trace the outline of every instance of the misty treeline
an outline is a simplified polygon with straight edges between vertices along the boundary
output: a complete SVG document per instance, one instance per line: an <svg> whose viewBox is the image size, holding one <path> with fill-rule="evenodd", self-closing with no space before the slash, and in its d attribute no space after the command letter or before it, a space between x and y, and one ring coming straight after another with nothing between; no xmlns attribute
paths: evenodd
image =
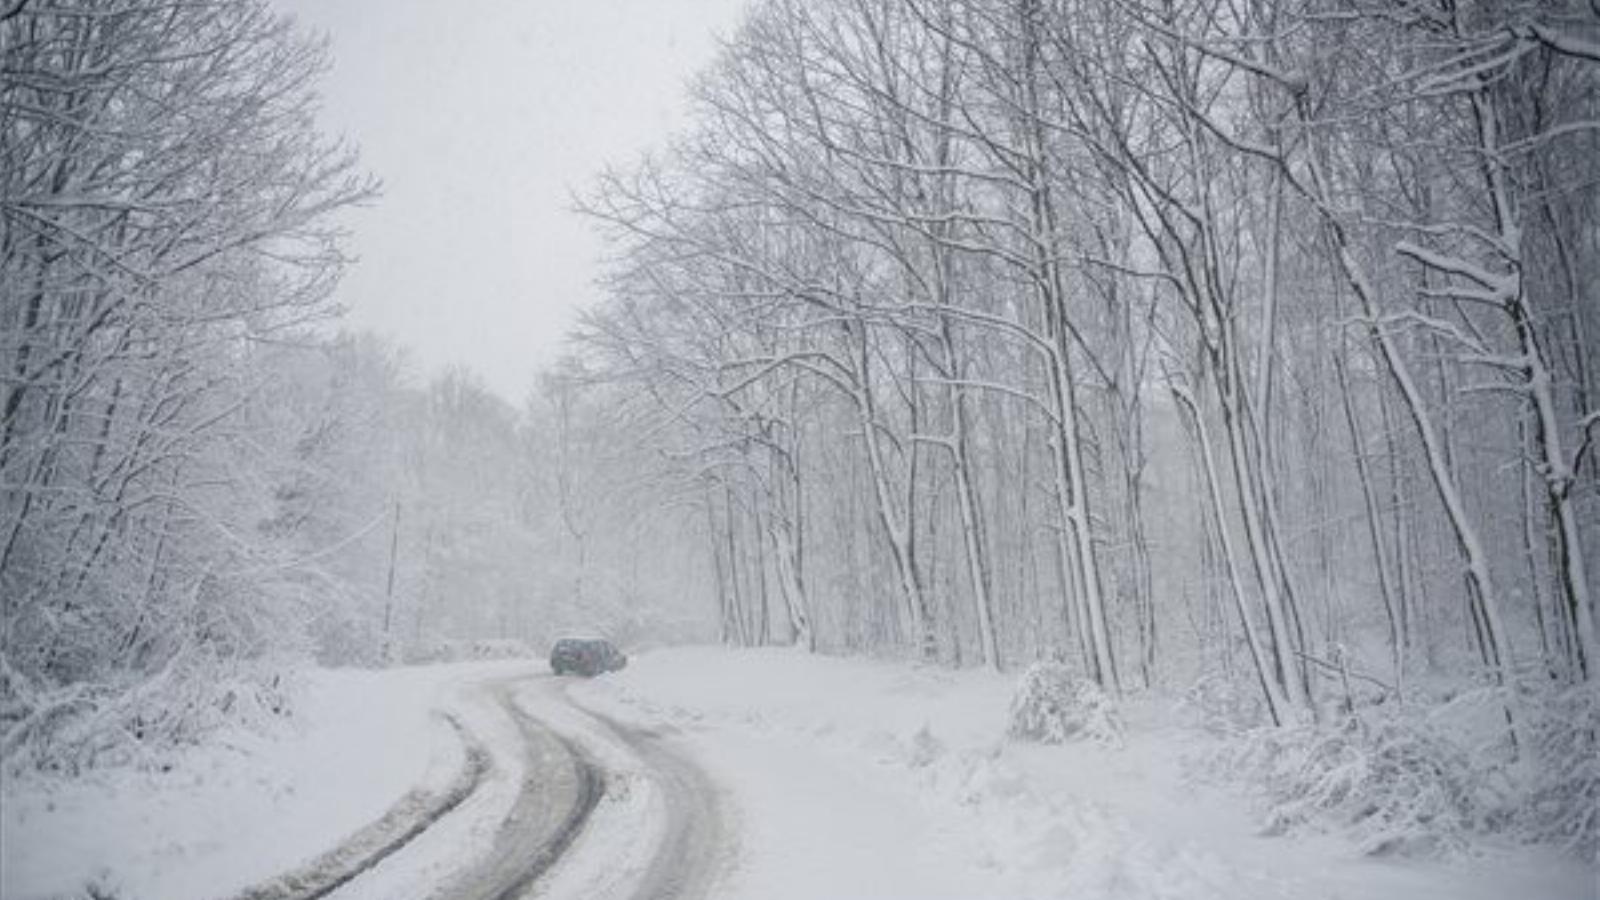
<svg viewBox="0 0 1600 900"><path fill-rule="evenodd" d="M449 642L476 639L538 640L564 624L638 629L640 609L671 609L670 603L624 602L667 587L666 577L638 587L650 550L634 551L635 567L583 577L587 549L640 541L652 523L605 500L628 487L602 473L628 471L627 447L597 446L596 414L556 378L516 409L461 371L418 384L400 351L368 337L326 338L331 289L345 262L331 215L375 195L351 151L317 132L314 89L328 52L259 0L0 3L0 575L0 753L6 764L71 770L105 761L149 759L223 721L284 710L296 660L367 664L450 655Z"/></svg>
<svg viewBox="0 0 1600 900"><path fill-rule="evenodd" d="M1355 702L1397 705L1475 686L1498 698L1513 754L1520 702L1597 678L1594 590L1600 541L1599 265L1600 19L1586 3L1188 0L766 0L694 86L695 127L639 165L609 172L582 203L611 237L607 300L586 322L584 339L597 366L660 401L647 435L701 490L726 639L739 643L792 640L833 650L890 648L952 663L1009 667L1059 657L1111 692L1236 672L1270 723L1297 724Z"/></svg>

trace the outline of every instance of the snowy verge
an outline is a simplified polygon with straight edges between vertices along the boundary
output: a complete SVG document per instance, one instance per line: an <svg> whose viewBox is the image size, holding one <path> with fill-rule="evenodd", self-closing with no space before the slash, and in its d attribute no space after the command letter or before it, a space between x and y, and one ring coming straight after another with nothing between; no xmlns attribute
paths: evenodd
<svg viewBox="0 0 1600 900"><path fill-rule="evenodd" d="M383 815L308 863L237 894L235 900L293 900L300 897L323 896L354 879L394 853L440 818L461 804L480 784L489 765L489 753L483 745L469 736L455 717L440 714L460 736L465 749L465 760L454 778L440 790L421 785L411 789Z"/></svg>
<svg viewBox="0 0 1600 900"><path fill-rule="evenodd" d="M1469 858L1452 861L1374 859L1349 837L1322 834L1268 835L1250 798L1195 777L1191 760L1205 758L1214 739L1184 723L1169 700L1145 699L1122 705L1123 743L1081 741L1045 746L1005 738L1016 676L813 656L786 650L737 651L689 647L638 655L626 670L571 689L575 699L620 720L677 733L729 793L744 845L729 896L755 898L1218 898L1575 898L1592 896L1596 870L1535 848L1481 848Z"/></svg>
<svg viewBox="0 0 1600 900"><path fill-rule="evenodd" d="M435 711L450 708L462 685L527 670L527 663L490 662L378 671L314 670L304 674L303 698L288 729L273 734L235 728L207 744L173 756L169 771L99 770L71 780L36 777L6 781L0 821L0 896L17 900L82 896L91 888L117 897L183 900L231 895L305 866L405 804L407 796L446 797L459 782L467 760L460 737Z"/></svg>

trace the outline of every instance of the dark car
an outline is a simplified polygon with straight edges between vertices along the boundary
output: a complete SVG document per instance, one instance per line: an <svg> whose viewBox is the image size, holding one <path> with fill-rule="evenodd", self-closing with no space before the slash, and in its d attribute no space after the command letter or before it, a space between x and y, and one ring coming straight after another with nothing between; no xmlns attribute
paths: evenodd
<svg viewBox="0 0 1600 900"><path fill-rule="evenodd" d="M550 665L555 675L564 675L570 673L591 677L607 672L621 669L626 665L627 657L607 640L595 638L563 638L556 642L551 652Z"/></svg>

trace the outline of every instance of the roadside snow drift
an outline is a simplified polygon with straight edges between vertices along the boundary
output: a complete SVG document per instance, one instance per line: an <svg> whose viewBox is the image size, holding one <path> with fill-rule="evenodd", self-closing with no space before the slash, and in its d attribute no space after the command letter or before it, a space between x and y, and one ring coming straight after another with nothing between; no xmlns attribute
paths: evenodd
<svg viewBox="0 0 1600 900"><path fill-rule="evenodd" d="M6 784L0 822L0 897L19 899L82 895L89 885L128 900L196 900L228 896L310 861L379 818L413 788L442 788L465 763L459 735L435 711L447 707L448 694L464 683L528 668L526 662L467 664L382 671L312 670L289 732L270 735L240 729L173 759L170 772L110 771L91 773L76 781L34 780Z"/></svg>
<svg viewBox="0 0 1600 900"><path fill-rule="evenodd" d="M646 727L676 732L728 791L741 834L740 860L724 896L752 900L787 898L1095 898L1438 898L1444 900L1594 897L1597 871L1537 850L1477 848L1475 857L1448 862L1374 859L1361 853L1354 840L1334 835L1265 836L1260 815L1245 798L1206 781L1191 769L1209 738L1179 723L1171 704L1150 699L1123 706L1123 742L1086 740L1046 746L1007 739L1008 711L1019 676L811 656L794 651L693 648L644 653L622 672L574 687L570 696L583 705Z"/></svg>

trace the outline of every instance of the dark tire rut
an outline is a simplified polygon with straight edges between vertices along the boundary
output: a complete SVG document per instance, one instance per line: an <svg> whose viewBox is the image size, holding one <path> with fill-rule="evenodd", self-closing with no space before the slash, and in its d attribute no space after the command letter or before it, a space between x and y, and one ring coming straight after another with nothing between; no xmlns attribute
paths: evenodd
<svg viewBox="0 0 1600 900"><path fill-rule="evenodd" d="M727 835L718 792L702 768L669 744L669 734L659 730L630 726L569 700L576 709L593 719L641 758L652 780L656 782L664 794L671 819L661 842L632 896L632 900L701 900L711 896L728 856Z"/></svg>
<svg viewBox="0 0 1600 900"><path fill-rule="evenodd" d="M435 897L465 900L517 900L527 894L537 879L555 863L578 836L605 792L605 775L581 747L539 723L519 708L512 695L521 678L496 685L494 696L521 733L525 747L524 771L518 794L487 855Z"/></svg>
<svg viewBox="0 0 1600 900"><path fill-rule="evenodd" d="M462 769L443 790L432 792L418 788L409 792L380 818L364 827L330 850L300 868L287 872L235 895L233 900L319 900L368 871L399 850L459 805L479 787L489 767L489 757L483 746L468 734L453 716L443 715L463 742L466 758Z"/></svg>

